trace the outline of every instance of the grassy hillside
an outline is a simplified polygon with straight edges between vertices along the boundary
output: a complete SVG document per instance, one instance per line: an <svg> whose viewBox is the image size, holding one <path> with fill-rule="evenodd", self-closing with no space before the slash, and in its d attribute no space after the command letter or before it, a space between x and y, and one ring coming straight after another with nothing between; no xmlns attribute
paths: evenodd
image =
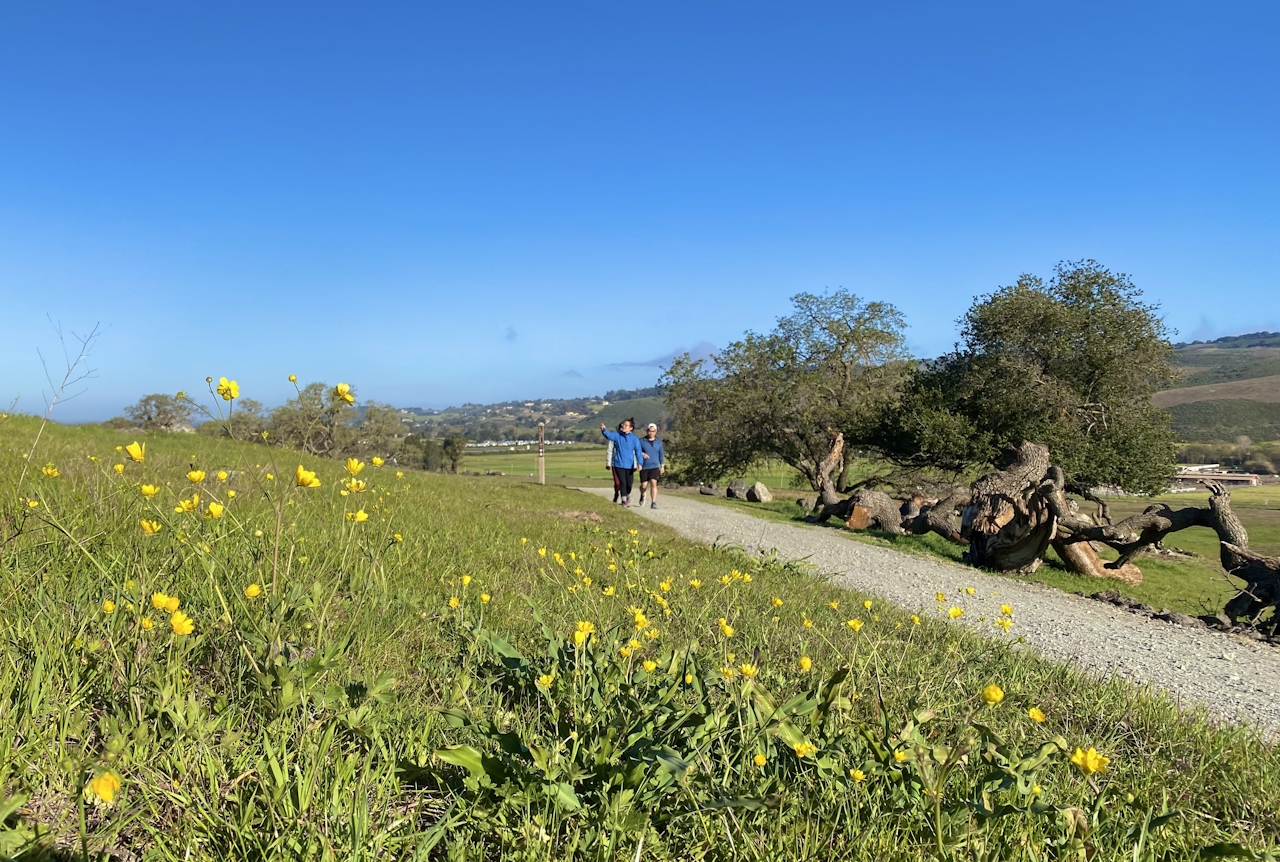
<svg viewBox="0 0 1280 862"><path fill-rule="evenodd" d="M1266 403L1280 403L1280 375L1274 375L1199 386L1176 388L1157 393L1152 399L1155 406L1168 409L1181 405L1199 402L1230 400L1242 400Z"/></svg>
<svg viewBox="0 0 1280 862"><path fill-rule="evenodd" d="M1274 406L1280 403L1280 333L1260 332L1241 336L1225 337L1209 343L1180 344L1175 346L1174 358L1182 374L1171 388L1156 395L1152 403L1171 412L1175 430L1183 440L1197 442L1234 439L1243 434L1259 440L1280 438L1280 409Z"/></svg>
<svg viewBox="0 0 1280 862"><path fill-rule="evenodd" d="M1280 755L1243 729L1222 729L1115 679L1098 682L927 615L869 603L790 566L700 547L566 488L365 467L354 477L340 464L195 435L149 436L140 463L119 448L131 441L105 429L50 428L27 460L36 423L13 417L0 423L0 641L6 661L0 663L0 856L136 859L792 859L1009 858L1001 848L1025 848L1027 858L1188 858L1211 842L1274 843L1280 814ZM1087 776L1067 758L1078 745L1111 758L1107 770ZM947 775L936 806L924 791L944 767ZM1186 812L1148 829L1153 817L1173 808Z"/></svg>
<svg viewBox="0 0 1280 862"><path fill-rule="evenodd" d="M1233 440L1240 435L1245 435L1257 441L1280 440L1280 404L1237 399L1202 401L1179 405L1171 409L1173 428L1181 439L1193 442Z"/></svg>

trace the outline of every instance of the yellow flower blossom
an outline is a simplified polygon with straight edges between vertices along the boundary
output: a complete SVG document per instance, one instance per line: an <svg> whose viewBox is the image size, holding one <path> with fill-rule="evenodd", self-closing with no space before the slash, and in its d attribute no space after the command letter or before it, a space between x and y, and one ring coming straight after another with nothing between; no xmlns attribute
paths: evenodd
<svg viewBox="0 0 1280 862"><path fill-rule="evenodd" d="M235 499L237 492L234 490L230 489L226 491L226 495L228 499Z"/></svg>
<svg viewBox="0 0 1280 862"><path fill-rule="evenodd" d="M197 511L200 499L198 494L193 494L192 498L185 500L180 500L178 506L173 510L177 513L188 513Z"/></svg>
<svg viewBox="0 0 1280 862"><path fill-rule="evenodd" d="M755 677L758 673L758 666L750 663L745 663L739 666L738 670L743 676L748 678Z"/></svg>
<svg viewBox="0 0 1280 862"><path fill-rule="evenodd" d="M164 609L171 614L176 612L180 605L180 599L175 595L167 596L164 605Z"/></svg>
<svg viewBox="0 0 1280 862"><path fill-rule="evenodd" d="M397 533L392 536L394 542L398 543L403 542L403 537L401 533Z"/></svg>
<svg viewBox="0 0 1280 862"><path fill-rule="evenodd" d="M864 609L868 610L872 610L873 605L872 601L868 600L864 600L863 605Z"/></svg>
<svg viewBox="0 0 1280 862"><path fill-rule="evenodd" d="M356 458L352 457L346 459L345 466L346 471L352 476L355 476L367 466Z"/></svg>
<svg viewBox="0 0 1280 862"><path fill-rule="evenodd" d="M371 463L374 468L381 467L385 462L382 458L375 456L371 458Z"/></svg>
<svg viewBox="0 0 1280 862"><path fill-rule="evenodd" d="M159 492L160 488L153 485L145 484L140 486L140 493L145 498L149 498L155 495Z"/></svg>
<svg viewBox="0 0 1280 862"><path fill-rule="evenodd" d="M898 763L903 763L909 760L909 752L902 750L894 751L894 760Z"/></svg>
<svg viewBox="0 0 1280 862"><path fill-rule="evenodd" d="M355 523L362 523L368 520L368 514L362 509L355 512L348 512L345 516L348 521Z"/></svg>
<svg viewBox="0 0 1280 862"><path fill-rule="evenodd" d="M345 383L339 383L332 391L333 399L342 401L348 404L354 404L356 399L351 393L349 384Z"/></svg>
<svg viewBox="0 0 1280 862"><path fill-rule="evenodd" d="M157 521L142 519L140 525L142 530L146 536L154 536L162 529L162 525Z"/></svg>
<svg viewBox="0 0 1280 862"><path fill-rule="evenodd" d="M544 547L540 547L537 551L540 557L546 557L547 553L547 549Z"/></svg>
<svg viewBox="0 0 1280 862"><path fill-rule="evenodd" d="M296 374L290 374L288 377L289 382L296 383L298 379Z"/></svg>
<svg viewBox="0 0 1280 862"><path fill-rule="evenodd" d="M397 471L396 474L396 478L401 479L405 476L404 475L403 471Z"/></svg>
<svg viewBox="0 0 1280 862"><path fill-rule="evenodd" d="M1011 630L1012 622L1009 618L1001 618L996 621L995 625L1007 633Z"/></svg>
<svg viewBox="0 0 1280 862"><path fill-rule="evenodd" d="M1043 723L1046 719L1046 715L1040 708L1032 706L1028 711L1028 717L1032 720L1038 723Z"/></svg>
<svg viewBox="0 0 1280 862"><path fill-rule="evenodd" d="M1005 695L1002 689L996 684L992 683L982 689L981 694L982 700L988 705L993 706L1000 703L1004 698Z"/></svg>
<svg viewBox="0 0 1280 862"><path fill-rule="evenodd" d="M451 609L455 609L459 607L460 603L460 599L455 596L448 599L448 604Z"/></svg>
<svg viewBox="0 0 1280 862"><path fill-rule="evenodd" d="M810 657L806 655L799 658L799 667L802 672L807 673L811 671L813 663Z"/></svg>
<svg viewBox="0 0 1280 862"><path fill-rule="evenodd" d="M90 783L90 791L105 804L111 804L121 786L120 778L113 772L109 771L96 776Z"/></svg>
<svg viewBox="0 0 1280 862"><path fill-rule="evenodd" d="M208 519L217 519L221 518L225 508L223 505L215 501L211 501L208 505L205 512L205 517Z"/></svg>
<svg viewBox="0 0 1280 862"><path fill-rule="evenodd" d="M834 600L828 603L828 607L833 610L837 610L839 606L839 600Z"/></svg>
<svg viewBox="0 0 1280 862"><path fill-rule="evenodd" d="M297 487L312 488L317 488L321 486L321 482L316 476L315 472L306 470L300 463L295 470L295 479Z"/></svg>
<svg viewBox="0 0 1280 862"><path fill-rule="evenodd" d="M975 588L971 587L967 587L963 590L967 595L972 596L975 594Z"/></svg>
<svg viewBox="0 0 1280 862"><path fill-rule="evenodd" d="M152 606L157 609L165 609L169 597L162 592L152 593L151 600Z"/></svg>
<svg viewBox="0 0 1280 862"><path fill-rule="evenodd" d="M651 640L655 640L660 637L659 631L655 628L649 627L651 628L646 629L644 633L646 638Z"/></svg>
<svg viewBox="0 0 1280 862"><path fill-rule="evenodd" d="M850 771L849 775L852 780L859 783L866 780L866 775L861 769L854 769Z"/></svg>
<svg viewBox="0 0 1280 862"><path fill-rule="evenodd" d="M646 672L652 674L656 670L657 666L656 661L649 659L651 660L645 660L642 665Z"/></svg>
<svg viewBox="0 0 1280 862"><path fill-rule="evenodd" d="M781 607L785 602L779 597L774 596L771 600L771 604L775 607Z"/></svg>
<svg viewBox="0 0 1280 862"><path fill-rule="evenodd" d="M480 596L480 600L482 604L488 604L491 600L491 595L487 593L482 593Z"/></svg>
<svg viewBox="0 0 1280 862"><path fill-rule="evenodd" d="M940 603L946 602L945 594L941 592L936 592L935 595L936 600Z"/></svg>
<svg viewBox="0 0 1280 862"><path fill-rule="evenodd" d="M239 391L237 382L233 380L228 380L224 375L220 380L215 392L226 401L230 401L238 397Z"/></svg>
<svg viewBox="0 0 1280 862"><path fill-rule="evenodd" d="M616 594L616 590L615 586L611 585L603 588L603 595L612 597Z"/></svg>
<svg viewBox="0 0 1280 862"><path fill-rule="evenodd" d="M800 758L805 758L814 754L817 750L815 746L807 742L798 743L794 748L795 754Z"/></svg>
<svg viewBox="0 0 1280 862"><path fill-rule="evenodd" d="M690 586L695 589L701 589L702 585L702 581L698 579L692 579L688 582Z"/></svg>
<svg viewBox="0 0 1280 862"><path fill-rule="evenodd" d="M764 767L767 762L767 757L762 753L757 753L753 759L753 763L758 767Z"/></svg>
<svg viewBox="0 0 1280 862"><path fill-rule="evenodd" d="M1001 605L1000 611L1002 615L1007 617L1011 617L1013 613L1013 609L1009 604L1005 603Z"/></svg>
<svg viewBox="0 0 1280 862"><path fill-rule="evenodd" d="M133 462L143 462L145 459L145 443L140 443L135 441L124 447L124 451ZM122 472L122 464L121 470L116 472Z"/></svg>
<svg viewBox="0 0 1280 862"><path fill-rule="evenodd" d="M858 632L863 626L862 620L858 618L855 618L848 621L847 624L854 632Z"/></svg>
<svg viewBox="0 0 1280 862"><path fill-rule="evenodd" d="M40 469L44 475L51 478L55 478L60 475L60 471L51 462Z"/></svg>
<svg viewBox="0 0 1280 862"><path fill-rule="evenodd" d="M539 677L537 683L544 688L551 686L554 681L554 676L551 674L544 674Z"/></svg>
<svg viewBox="0 0 1280 862"><path fill-rule="evenodd" d="M469 585L472 580L472 576L468 575L463 575L460 579L461 584L464 588Z"/></svg>
<svg viewBox="0 0 1280 862"><path fill-rule="evenodd" d="M260 585L256 583L252 583L246 587L244 591L244 595L249 598L256 598L262 594L262 589Z"/></svg>
<svg viewBox="0 0 1280 862"><path fill-rule="evenodd" d="M114 601L108 599L103 602L102 611L105 614L110 614L114 612L116 605Z"/></svg>
<svg viewBox="0 0 1280 862"><path fill-rule="evenodd" d="M726 638L732 637L736 630L732 626L728 624L726 618L720 617L718 622L721 633Z"/></svg>
<svg viewBox="0 0 1280 862"><path fill-rule="evenodd" d="M912 614L910 618L913 625L920 626L920 619L919 615Z"/></svg>
<svg viewBox="0 0 1280 862"><path fill-rule="evenodd" d="M186 474L186 478L193 483L198 483L202 481L206 478L206 473L201 470L191 470Z"/></svg>
<svg viewBox="0 0 1280 862"><path fill-rule="evenodd" d="M948 614L951 619L960 619L964 614L964 610L956 606L954 606L949 609Z"/></svg>
<svg viewBox="0 0 1280 862"><path fill-rule="evenodd" d="M633 650L630 646L624 646L620 648L619 652L622 658L630 658Z"/></svg>
<svg viewBox="0 0 1280 862"><path fill-rule="evenodd" d="M176 611L172 613L170 620L171 629L175 635L182 636L188 635L192 633L194 629L194 624L191 618L184 613Z"/></svg>
<svg viewBox="0 0 1280 862"><path fill-rule="evenodd" d="M145 631L150 631L154 626L153 620L149 617L143 617L140 621L140 627Z"/></svg>
<svg viewBox="0 0 1280 862"><path fill-rule="evenodd" d="M1106 771L1111 761L1091 747L1087 751L1083 751L1078 747L1070 758L1070 762L1075 765L1086 775Z"/></svg>

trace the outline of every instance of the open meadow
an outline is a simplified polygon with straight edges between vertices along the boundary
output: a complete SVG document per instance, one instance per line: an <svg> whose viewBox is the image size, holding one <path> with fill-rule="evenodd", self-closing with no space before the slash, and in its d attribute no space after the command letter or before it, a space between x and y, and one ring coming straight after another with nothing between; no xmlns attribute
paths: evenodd
<svg viewBox="0 0 1280 862"><path fill-rule="evenodd" d="M1280 819L1280 754L1248 727L1222 727L1118 680L1099 681L943 622L836 588L798 566L697 545L570 489L483 477L434 475L189 434L129 436L100 428L47 426L34 450L38 419L0 419L0 474L6 487L1 534L0 856L40 859L920 859L1190 859L1206 846L1227 859L1233 842L1261 851L1276 844ZM1016 635L1019 608L1003 616ZM963 611L965 594L944 601Z"/></svg>

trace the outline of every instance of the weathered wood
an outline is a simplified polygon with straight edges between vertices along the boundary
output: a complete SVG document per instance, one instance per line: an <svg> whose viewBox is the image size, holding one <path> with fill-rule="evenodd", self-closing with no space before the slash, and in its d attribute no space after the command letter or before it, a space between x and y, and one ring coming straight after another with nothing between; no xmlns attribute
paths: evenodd
<svg viewBox="0 0 1280 862"><path fill-rule="evenodd" d="M1142 583L1143 575L1140 569L1131 563L1118 568L1109 568L1090 542L1069 543L1055 538L1051 544L1058 556L1069 569L1079 574L1095 577L1115 579L1127 584L1136 586Z"/></svg>
<svg viewBox="0 0 1280 862"><path fill-rule="evenodd" d="M1237 563L1229 572L1232 576L1245 581L1247 586L1227 603L1224 610L1228 617L1256 622L1267 608L1276 608L1280 600L1280 558L1265 557L1238 545L1222 542L1222 552L1224 557L1230 556ZM1272 619L1272 628L1276 629L1277 621Z"/></svg>
<svg viewBox="0 0 1280 862"><path fill-rule="evenodd" d="M1049 449L1045 446L1024 441L1010 453L1005 469L987 474L972 484L970 501L962 513L961 534L970 544L964 559L974 565L1004 571L1032 572L1042 563L1043 555L1055 533L1057 522L1056 514L1038 491L1050 467Z"/></svg>

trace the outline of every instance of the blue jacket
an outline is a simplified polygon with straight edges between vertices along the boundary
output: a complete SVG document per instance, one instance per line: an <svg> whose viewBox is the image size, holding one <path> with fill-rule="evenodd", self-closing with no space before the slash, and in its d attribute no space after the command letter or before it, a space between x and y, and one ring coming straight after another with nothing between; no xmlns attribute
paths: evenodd
<svg viewBox="0 0 1280 862"><path fill-rule="evenodd" d="M656 438L651 442L645 437L640 437L639 441L642 454L647 454L648 458L641 458L641 469L652 469L664 466L664 453L663 440Z"/></svg>
<svg viewBox="0 0 1280 862"><path fill-rule="evenodd" d="M612 466L626 469L634 469L642 462L639 437L631 433L622 433L614 431L602 430L602 435L614 443Z"/></svg>

